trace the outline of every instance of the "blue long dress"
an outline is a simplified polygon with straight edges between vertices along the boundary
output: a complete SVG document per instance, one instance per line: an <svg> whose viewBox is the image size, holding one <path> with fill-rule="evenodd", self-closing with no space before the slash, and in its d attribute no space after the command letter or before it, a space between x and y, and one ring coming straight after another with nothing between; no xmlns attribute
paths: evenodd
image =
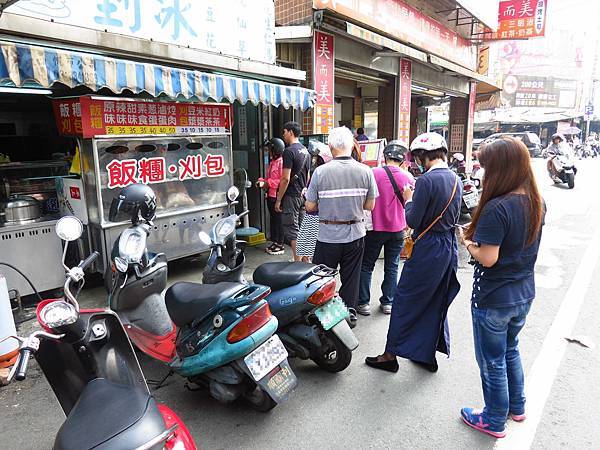
<svg viewBox="0 0 600 450"><path fill-rule="evenodd" d="M462 189L462 184L459 179L454 198L444 215L414 246L411 258L405 262L394 297L387 339L386 352L415 361L433 363L436 350L450 356L450 338L447 317L448 308L460 290L460 285L457 279L458 251L455 226L460 216ZM417 179L413 199L406 206L406 217L408 225L414 230L414 239L435 220L445 207L452 193L456 175L446 168L434 168Z"/></svg>

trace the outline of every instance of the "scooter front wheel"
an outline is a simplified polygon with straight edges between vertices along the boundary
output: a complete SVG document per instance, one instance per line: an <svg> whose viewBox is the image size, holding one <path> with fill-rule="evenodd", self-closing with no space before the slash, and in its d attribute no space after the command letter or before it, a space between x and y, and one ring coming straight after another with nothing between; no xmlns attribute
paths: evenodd
<svg viewBox="0 0 600 450"><path fill-rule="evenodd" d="M249 403L251 407L257 411L262 412L267 412L273 409L278 404L271 397L270 395L258 386L256 386L254 390L244 394L244 399Z"/></svg>
<svg viewBox="0 0 600 450"><path fill-rule="evenodd" d="M315 355L311 359L322 369L332 373L340 372L344 370L350 365L352 358L352 352L331 330L324 332L322 339L322 345L319 349L315 350Z"/></svg>

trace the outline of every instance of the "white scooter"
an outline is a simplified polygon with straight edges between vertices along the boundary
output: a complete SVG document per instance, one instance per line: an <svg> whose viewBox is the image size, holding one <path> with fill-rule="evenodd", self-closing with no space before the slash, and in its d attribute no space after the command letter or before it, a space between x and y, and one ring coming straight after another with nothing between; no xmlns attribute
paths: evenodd
<svg viewBox="0 0 600 450"><path fill-rule="evenodd" d="M575 158L573 153L567 150L557 154L554 152L548 152L548 170L550 178L557 184L566 183L569 189L573 189L575 185L575 176L577 172L577 169L575 165Z"/></svg>

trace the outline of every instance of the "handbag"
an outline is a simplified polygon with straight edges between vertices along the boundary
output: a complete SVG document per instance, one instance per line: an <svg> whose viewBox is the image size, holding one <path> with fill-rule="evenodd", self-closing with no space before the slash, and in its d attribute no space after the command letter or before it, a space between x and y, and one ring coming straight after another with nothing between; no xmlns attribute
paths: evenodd
<svg viewBox="0 0 600 450"><path fill-rule="evenodd" d="M428 227L423 231L419 235L416 239L412 239L412 233L409 233L405 239L403 249L400 256L407 260L411 258L413 250L415 243L423 237L443 216L449 207L455 195L457 188L458 182L458 178L459 177L455 176L455 181L453 189L450 197L445 207L442 211Z"/></svg>

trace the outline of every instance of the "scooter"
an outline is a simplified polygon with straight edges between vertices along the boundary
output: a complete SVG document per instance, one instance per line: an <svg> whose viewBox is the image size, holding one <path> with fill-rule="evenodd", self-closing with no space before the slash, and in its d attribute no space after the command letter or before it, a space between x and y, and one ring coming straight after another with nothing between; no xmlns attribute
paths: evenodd
<svg viewBox="0 0 600 450"><path fill-rule="evenodd" d="M453 171L459 176L463 184L463 192L461 204L461 213L465 215L469 214L473 214L479 203L479 198L478 181L469 178L465 171L467 166L464 162L464 156L460 153L454 153L452 162L448 168Z"/></svg>
<svg viewBox="0 0 600 450"><path fill-rule="evenodd" d="M207 285L185 282L176 283L163 294L167 284L167 260L164 254L150 254L145 246L152 225L135 214L131 226L123 231L115 243L111 254L112 268L109 301L110 308L118 314L135 346L148 355L166 364L170 370L168 376L174 372L202 387L206 387L214 398L222 402L230 402L244 397L256 411L268 411L286 399L297 384L297 379L287 361L288 353L276 333L278 321L272 314L265 297L270 293L269 287L230 282Z"/></svg>
<svg viewBox="0 0 600 450"><path fill-rule="evenodd" d="M567 151L560 154L552 152L547 153L549 158L547 162L548 168L548 174L555 184L567 183L569 189L573 189L575 185L575 176L577 172L574 156L572 153Z"/></svg>
<svg viewBox="0 0 600 450"><path fill-rule="evenodd" d="M20 343L19 357L7 379L20 381L26 378L30 354L35 357L55 394L66 417L55 438L53 450L112 449L172 449L195 450L196 446L187 428L175 413L165 405L157 403L149 391L134 351L119 319L113 312L100 309L87 310L80 309L76 297L84 282L84 271L99 254L95 252L70 270L66 265L65 299L46 299L37 306L37 319L43 330L35 331L25 339L13 335ZM56 225L57 234L65 241L65 254L69 242L80 238L83 228L81 222L73 217L63 217ZM72 285L77 287L75 295L71 290Z"/></svg>
<svg viewBox="0 0 600 450"><path fill-rule="evenodd" d="M278 333L290 356L313 360L319 367L330 372L341 372L351 363L352 353L358 346L358 341L346 321L350 314L340 298L335 295L336 285L335 276L338 272L325 266L305 263L272 262L260 265L253 274L254 283L270 287L270 292L266 299L273 313L279 321ZM203 282L208 284L225 282L233 280L237 282L244 281L243 271L245 262L244 250L236 239L235 226L247 211L238 216L234 213L218 221L213 227L209 235L201 231L200 238L211 249L209 259L203 274Z"/></svg>

